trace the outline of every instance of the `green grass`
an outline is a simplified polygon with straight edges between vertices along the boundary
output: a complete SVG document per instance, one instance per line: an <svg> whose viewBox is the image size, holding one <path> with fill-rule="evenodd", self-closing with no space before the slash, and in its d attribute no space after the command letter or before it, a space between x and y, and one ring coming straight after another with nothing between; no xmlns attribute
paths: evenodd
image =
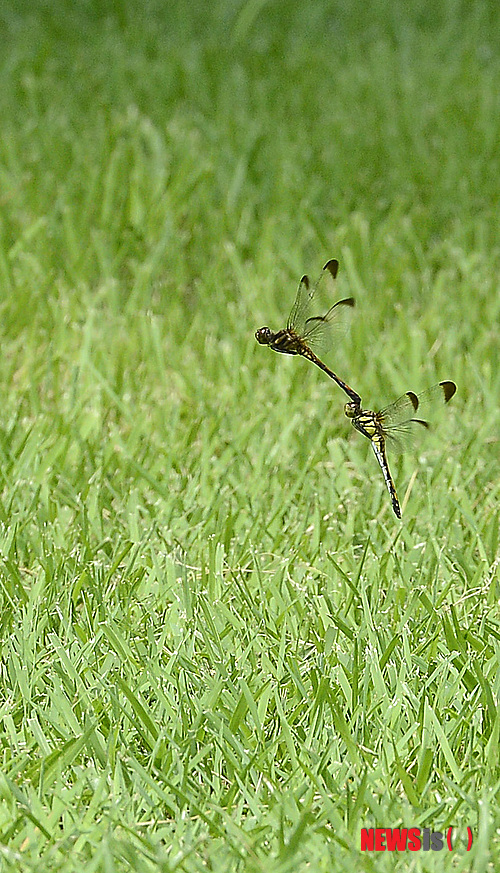
<svg viewBox="0 0 500 873"><path fill-rule="evenodd" d="M494 3L372 4L228 2L212 4L4 4L1 9L0 172L0 459L1 733L0 869L7 871L266 871L494 871L500 862L500 673L498 464L500 201L499 15ZM353 329L328 360L373 409L446 378L457 381L458 393L415 455L391 462L405 515L397 522L371 449L343 415L344 396L316 367L260 348L252 335L260 325L283 326L301 273L315 273L332 256L340 258L339 296L356 295ZM457 853L360 853L361 827L446 827L456 826ZM469 825L475 834L471 854L459 843Z"/></svg>

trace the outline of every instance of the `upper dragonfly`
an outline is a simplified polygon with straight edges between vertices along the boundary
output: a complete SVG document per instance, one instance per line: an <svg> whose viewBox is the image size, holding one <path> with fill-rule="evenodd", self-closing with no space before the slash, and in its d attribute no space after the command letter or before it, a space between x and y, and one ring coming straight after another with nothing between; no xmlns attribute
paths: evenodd
<svg viewBox="0 0 500 873"><path fill-rule="evenodd" d="M382 470L391 499L394 512L401 519L401 510L393 480L388 466L385 449L389 447L395 452L401 452L412 445L420 429L429 427L428 421L414 417L416 412L431 406L448 403L457 390L453 381L443 381L418 395L410 391L379 412L361 409L361 405L354 402L345 403L345 413L356 429L370 440L374 452Z"/></svg>
<svg viewBox="0 0 500 873"><path fill-rule="evenodd" d="M301 279L294 304L287 322L287 327L277 332L271 331L269 327L263 327L256 331L255 336L260 344L267 345L275 351L292 355L301 355L318 366L343 389L350 398L352 403L361 406L361 397L317 357L314 350L324 352L331 344L334 332L343 330L350 310L355 305L352 297L338 301L323 315L309 315L318 290L328 274L334 281L337 275L339 263L335 258L326 263L316 284L311 288L308 276L304 275Z"/></svg>

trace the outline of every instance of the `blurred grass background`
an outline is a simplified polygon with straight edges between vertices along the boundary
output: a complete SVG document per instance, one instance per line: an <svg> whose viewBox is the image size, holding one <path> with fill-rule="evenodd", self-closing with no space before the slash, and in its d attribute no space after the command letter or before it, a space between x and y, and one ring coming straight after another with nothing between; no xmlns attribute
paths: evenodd
<svg viewBox="0 0 500 873"><path fill-rule="evenodd" d="M188 871L407 870L409 857L360 854L360 827L457 827L457 853L414 853L413 870L495 870L499 860L498 438L499 363L500 25L497 4L487 2L345 3L248 2L38 3L1 4L0 172L0 445L1 737L3 754L0 817L3 870ZM459 390L417 457L391 461L404 511L398 524L371 449L344 419L342 393L309 363L272 354L253 340L257 326L283 327L302 273L316 274L330 256L340 259L339 296L356 296L353 330L328 361L375 408L449 377ZM468 855L459 841L470 824L475 846Z"/></svg>

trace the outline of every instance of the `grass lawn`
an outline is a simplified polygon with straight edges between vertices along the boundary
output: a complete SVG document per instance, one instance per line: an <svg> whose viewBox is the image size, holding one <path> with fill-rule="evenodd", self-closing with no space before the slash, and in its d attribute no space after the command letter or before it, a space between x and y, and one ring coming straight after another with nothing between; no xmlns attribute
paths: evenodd
<svg viewBox="0 0 500 873"><path fill-rule="evenodd" d="M299 873L303 871L494 871L500 869L500 711L499 522L500 14L495 2L316 2L248 0L49 3L6 0L0 7L0 308L0 620L0 871ZM302 273L316 274L331 256L339 259L338 296L357 298L352 328L325 360L377 410L409 389L417 393L446 378L459 389L414 453L389 459L404 513L398 522L370 445L344 418L342 391L306 360L275 354L255 342L256 327L283 328ZM361 828L419 827L442 832L454 826L455 852L361 852ZM475 842L466 852L467 826Z"/></svg>

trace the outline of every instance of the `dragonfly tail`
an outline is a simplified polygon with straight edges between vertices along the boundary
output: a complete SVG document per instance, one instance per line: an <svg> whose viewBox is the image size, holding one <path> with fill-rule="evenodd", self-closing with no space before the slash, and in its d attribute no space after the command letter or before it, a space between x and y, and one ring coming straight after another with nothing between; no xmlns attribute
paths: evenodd
<svg viewBox="0 0 500 873"><path fill-rule="evenodd" d="M372 446L383 473L386 484L391 500L393 510L397 518L401 519L401 510L394 482L391 475L385 453L385 448L383 443L379 443L372 438Z"/></svg>
<svg viewBox="0 0 500 873"><path fill-rule="evenodd" d="M301 353L301 354L325 372L330 378L334 380L339 387L345 392L354 404L361 410L361 397L345 382L339 377L316 356L312 351L305 346Z"/></svg>

